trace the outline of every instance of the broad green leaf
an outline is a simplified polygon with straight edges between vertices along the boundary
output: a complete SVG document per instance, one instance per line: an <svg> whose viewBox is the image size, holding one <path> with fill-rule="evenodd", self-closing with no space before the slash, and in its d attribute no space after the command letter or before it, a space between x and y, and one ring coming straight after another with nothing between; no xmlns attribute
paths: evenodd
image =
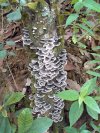
<svg viewBox="0 0 100 133"><path fill-rule="evenodd" d="M5 7L9 6L10 4L7 2L0 4L0 6L4 8Z"/></svg>
<svg viewBox="0 0 100 133"><path fill-rule="evenodd" d="M18 1L22 7L23 6L27 3L27 0L18 0Z"/></svg>
<svg viewBox="0 0 100 133"><path fill-rule="evenodd" d="M3 3L7 2L7 0L0 0L0 5Z"/></svg>
<svg viewBox="0 0 100 133"><path fill-rule="evenodd" d="M38 2L29 2L31 3L27 3L27 6L31 9L35 10L37 7Z"/></svg>
<svg viewBox="0 0 100 133"><path fill-rule="evenodd" d="M79 131L80 129L80 133L82 130L85 130L87 126L86 127L86 123L85 123L80 127Z"/></svg>
<svg viewBox="0 0 100 133"><path fill-rule="evenodd" d="M100 4L99 4L93 0L84 0L83 3L84 6L88 8L97 12L100 12Z"/></svg>
<svg viewBox="0 0 100 133"><path fill-rule="evenodd" d="M70 126L74 125L76 122L81 116L83 112L83 104L81 104L80 108L79 105L78 101L77 101L73 103L70 108L69 115Z"/></svg>
<svg viewBox="0 0 100 133"><path fill-rule="evenodd" d="M96 87L96 79L98 78L93 78L89 80L85 83L83 85L80 90L80 96L83 97L87 95L91 94Z"/></svg>
<svg viewBox="0 0 100 133"><path fill-rule="evenodd" d="M0 43L0 51L2 51L4 47L4 44L2 43Z"/></svg>
<svg viewBox="0 0 100 133"><path fill-rule="evenodd" d="M33 119L32 114L30 110L30 109L27 108L25 109L19 114L18 119L18 133L24 133L28 132L28 131L32 125ZM34 131L34 130L33 129L33 131Z"/></svg>
<svg viewBox="0 0 100 133"><path fill-rule="evenodd" d="M66 26L70 25L73 21L78 20L76 19L80 16L79 15L74 13L72 14L67 18L66 22Z"/></svg>
<svg viewBox="0 0 100 133"><path fill-rule="evenodd" d="M92 133L88 130L83 130L79 133Z"/></svg>
<svg viewBox="0 0 100 133"><path fill-rule="evenodd" d="M94 130L98 132L99 133L100 133L100 126L98 126L93 123L93 121L91 121L90 124Z"/></svg>
<svg viewBox="0 0 100 133"><path fill-rule="evenodd" d="M78 40L75 34L72 36L72 40L75 45L78 41Z"/></svg>
<svg viewBox="0 0 100 133"><path fill-rule="evenodd" d="M59 92L57 95L58 97L64 100L74 101L78 99L79 97L79 93L77 91L73 90L64 90L66 91Z"/></svg>
<svg viewBox="0 0 100 133"><path fill-rule="evenodd" d="M100 57L100 54L92 53L90 53L94 56Z"/></svg>
<svg viewBox="0 0 100 133"><path fill-rule="evenodd" d="M74 4L78 2L80 0L72 0L71 3L72 4Z"/></svg>
<svg viewBox="0 0 100 133"><path fill-rule="evenodd" d="M12 133L11 130L11 126L9 121L7 117L2 117L1 115L0 120L0 133Z"/></svg>
<svg viewBox="0 0 100 133"><path fill-rule="evenodd" d="M6 40L6 45L13 46L15 45L15 42L11 40L7 41Z"/></svg>
<svg viewBox="0 0 100 133"><path fill-rule="evenodd" d="M90 108L91 107L86 106L87 111L88 113L93 119L98 120L98 113Z"/></svg>
<svg viewBox="0 0 100 133"><path fill-rule="evenodd" d="M100 65L96 67L95 70L96 70L100 69Z"/></svg>
<svg viewBox="0 0 100 133"><path fill-rule="evenodd" d="M50 119L46 117L40 117L42 118L38 118L34 120L33 121L32 126L28 132L29 133L44 133L48 131L46 130L50 129L48 128L52 126L53 121Z"/></svg>
<svg viewBox="0 0 100 133"><path fill-rule="evenodd" d="M78 24L79 28L80 27L87 32L92 36L94 36L94 32L89 28L85 25L83 24Z"/></svg>
<svg viewBox="0 0 100 133"><path fill-rule="evenodd" d="M85 72L91 75L96 77L100 77L100 73L99 73L92 71L89 70Z"/></svg>
<svg viewBox="0 0 100 133"><path fill-rule="evenodd" d="M78 103L79 103L79 107L80 107L84 100L84 97L83 96L79 96Z"/></svg>
<svg viewBox="0 0 100 133"><path fill-rule="evenodd" d="M16 125L12 124L11 127L12 132L10 133L16 133L16 129L17 129Z"/></svg>
<svg viewBox="0 0 100 133"><path fill-rule="evenodd" d="M100 109L97 103L92 97L88 96L86 96L84 100L84 103L91 109L97 112L98 113L100 113Z"/></svg>
<svg viewBox="0 0 100 133"><path fill-rule="evenodd" d="M78 12L82 9L84 5L83 4L82 2L77 2L74 6L75 11Z"/></svg>
<svg viewBox="0 0 100 133"><path fill-rule="evenodd" d="M73 127L68 127L70 126L66 127L63 129L67 132L65 133L79 133L77 129Z"/></svg>
<svg viewBox="0 0 100 133"><path fill-rule="evenodd" d="M10 22L15 21L13 22L20 20L21 18L21 13L19 7L17 10L13 12L8 14L7 16L7 20Z"/></svg>
<svg viewBox="0 0 100 133"><path fill-rule="evenodd" d="M0 52L0 59L5 59L3 58L7 57L7 50L3 50L1 51Z"/></svg>
<svg viewBox="0 0 100 133"><path fill-rule="evenodd" d="M96 96L93 98L97 101L100 101L100 96Z"/></svg>
<svg viewBox="0 0 100 133"><path fill-rule="evenodd" d="M18 117L19 115L25 108L23 108L21 109L17 111L16 111L14 115L16 116L14 117ZM32 114L32 109L30 107L29 109Z"/></svg>
<svg viewBox="0 0 100 133"><path fill-rule="evenodd" d="M100 46L95 46L97 47L92 47L92 50L96 51L100 50Z"/></svg>
<svg viewBox="0 0 100 133"><path fill-rule="evenodd" d="M7 111L5 109L2 109L1 113L2 111L2 116L5 117L7 117Z"/></svg>
<svg viewBox="0 0 100 133"><path fill-rule="evenodd" d="M83 48L81 49L86 49L87 46L84 44L80 42L76 42L78 43L78 47Z"/></svg>
<svg viewBox="0 0 100 133"><path fill-rule="evenodd" d="M88 64L91 64L100 63L100 60L91 60L93 61L89 61Z"/></svg>
<svg viewBox="0 0 100 133"><path fill-rule="evenodd" d="M25 95L21 92L14 92L9 96L8 100L3 104L6 106L19 102L24 96Z"/></svg>

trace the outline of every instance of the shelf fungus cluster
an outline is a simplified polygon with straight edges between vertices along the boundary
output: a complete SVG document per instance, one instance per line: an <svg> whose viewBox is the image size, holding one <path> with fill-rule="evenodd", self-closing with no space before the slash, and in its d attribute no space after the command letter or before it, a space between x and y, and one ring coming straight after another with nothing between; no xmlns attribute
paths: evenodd
<svg viewBox="0 0 100 133"><path fill-rule="evenodd" d="M55 95L57 93L65 89L66 85L66 73L64 70L64 64L66 61L66 50L64 49L60 52L58 56L56 56L53 50L57 45L59 45L57 38L53 38L47 38L40 40L45 44L41 48L39 47L36 53L38 56L37 60L32 60L29 66L31 69L31 73L34 77L35 75L36 82L34 85L34 86L37 90L37 92L34 96L33 99L31 97L33 96L29 97L33 100L34 99L35 106L33 108L33 114L38 114L38 116L41 116L46 115L52 118L54 122L58 122L62 121L62 115L61 117L62 110L64 107L64 102Z"/></svg>
<svg viewBox="0 0 100 133"><path fill-rule="evenodd" d="M53 50L61 45L59 37L57 35L56 27L54 30L55 24L55 22L54 17L51 22L52 23L47 23L47 16L45 17L41 16L42 21L36 22L34 24L32 31L33 31L34 39L37 39L32 43L39 43L39 45L36 49L37 59L33 59L29 65L29 70L30 70L32 75L35 77L35 81L34 86L36 88L36 92L35 95L30 95L29 99L32 101L34 101L33 111L33 115L35 115L35 114L39 117L43 116L47 116L51 118L55 123L60 122L63 120L62 113L64 107L64 103L63 100L62 100L56 96L57 93L65 89L66 87L66 81L67 75L65 71L64 70L64 65L66 62L66 50L62 48L58 54L55 54L55 50ZM23 38L23 40L24 44L28 45L27 43L29 40L29 46L31 42L30 40L28 32ZM37 34L39 36L36 38ZM42 22L42 27L41 25ZM24 32L25 34L25 29ZM40 27L39 25L40 23Z"/></svg>

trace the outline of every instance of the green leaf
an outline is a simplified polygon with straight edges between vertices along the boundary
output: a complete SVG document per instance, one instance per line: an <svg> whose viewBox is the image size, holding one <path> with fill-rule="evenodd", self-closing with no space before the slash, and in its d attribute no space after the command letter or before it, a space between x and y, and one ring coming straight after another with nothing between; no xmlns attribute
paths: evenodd
<svg viewBox="0 0 100 133"><path fill-rule="evenodd" d="M77 2L74 6L75 11L78 12L82 9L84 5L83 4L82 2Z"/></svg>
<svg viewBox="0 0 100 133"><path fill-rule="evenodd" d="M87 32L92 36L94 36L94 32L89 28L85 25L83 24L78 24L79 28L80 27Z"/></svg>
<svg viewBox="0 0 100 133"><path fill-rule="evenodd" d="M11 40L7 41L6 40L6 45L10 46L14 46L15 44L15 42Z"/></svg>
<svg viewBox="0 0 100 133"><path fill-rule="evenodd" d="M63 129L67 132L65 133L79 133L77 129L73 127L68 127L70 126L66 127Z"/></svg>
<svg viewBox="0 0 100 133"><path fill-rule="evenodd" d="M74 13L72 14L67 18L66 22L66 26L70 25L73 21L78 20L76 19L80 16L79 15Z"/></svg>
<svg viewBox="0 0 100 133"><path fill-rule="evenodd" d="M93 123L93 121L91 121L90 124L94 130L98 132L99 133L100 133L100 126L98 126Z"/></svg>
<svg viewBox="0 0 100 133"><path fill-rule="evenodd" d="M28 4L27 2L27 6L31 9L35 10L37 7L38 2L29 2Z"/></svg>
<svg viewBox="0 0 100 133"><path fill-rule="evenodd" d="M78 2L80 0L72 0L71 3L72 4L74 4Z"/></svg>
<svg viewBox="0 0 100 133"><path fill-rule="evenodd" d="M4 8L5 7L9 6L10 4L7 2L0 4L0 6Z"/></svg>
<svg viewBox="0 0 100 133"><path fill-rule="evenodd" d="M94 56L100 57L100 54L92 53L90 53Z"/></svg>
<svg viewBox="0 0 100 133"><path fill-rule="evenodd" d="M25 109L19 114L18 119L18 133L24 133L28 132L28 131L32 125L33 119L32 114L30 110L30 109L27 108ZM34 130L33 129L33 131L34 131Z"/></svg>
<svg viewBox="0 0 100 133"><path fill-rule="evenodd" d="M76 42L78 43L78 47L83 48L81 49L86 49L87 46L84 44L80 42Z"/></svg>
<svg viewBox="0 0 100 133"><path fill-rule="evenodd" d="M75 45L78 41L78 40L75 34L72 36L72 40Z"/></svg>
<svg viewBox="0 0 100 133"><path fill-rule="evenodd" d="M88 113L93 119L98 120L98 113L90 108L91 107L86 106L87 111Z"/></svg>
<svg viewBox="0 0 100 133"><path fill-rule="evenodd" d="M92 133L88 130L83 130L79 133Z"/></svg>
<svg viewBox="0 0 100 133"><path fill-rule="evenodd" d="M99 4L93 0L84 0L83 3L84 6L88 8L97 12L100 12L100 4Z"/></svg>
<svg viewBox="0 0 100 133"><path fill-rule="evenodd" d="M10 22L15 21L13 22L20 20L22 16L21 15L20 9L18 8L17 10L13 12L8 14L7 16L7 20Z"/></svg>
<svg viewBox="0 0 100 133"><path fill-rule="evenodd" d="M85 72L91 75L96 77L100 77L100 73L95 72L90 70L89 70Z"/></svg>
<svg viewBox="0 0 100 133"><path fill-rule="evenodd" d="M98 78L93 78L89 80L85 83L83 85L80 90L80 96L83 97L87 95L91 94L96 87L96 79Z"/></svg>
<svg viewBox="0 0 100 133"><path fill-rule="evenodd" d="M96 67L95 70L96 70L100 69L100 65Z"/></svg>
<svg viewBox="0 0 100 133"><path fill-rule="evenodd" d="M3 110L1 111L3 116L6 117L7 117L7 111L5 109L1 109Z"/></svg>
<svg viewBox="0 0 100 133"><path fill-rule="evenodd" d="M10 133L16 133L16 129L17 129L16 125L12 124L11 127L12 132Z"/></svg>
<svg viewBox="0 0 100 133"><path fill-rule="evenodd" d="M7 0L0 0L0 5L3 3L7 2Z"/></svg>
<svg viewBox="0 0 100 133"><path fill-rule="evenodd" d="M83 104L81 104L80 108L77 100L76 102L73 103L70 108L69 115L70 126L71 126L76 123L77 120L79 119L83 112Z"/></svg>
<svg viewBox="0 0 100 133"><path fill-rule="evenodd" d="M92 50L96 51L100 50L100 46L95 46L97 47L92 47Z"/></svg>
<svg viewBox="0 0 100 133"><path fill-rule="evenodd" d="M0 122L0 133L12 133L11 130L11 126L9 121L7 117L2 117L1 115Z"/></svg>
<svg viewBox="0 0 100 133"><path fill-rule="evenodd" d="M4 47L4 44L2 43L0 43L0 51L2 51Z"/></svg>
<svg viewBox="0 0 100 133"><path fill-rule="evenodd" d="M33 121L32 126L28 132L29 133L34 133L32 132L37 133L44 133L48 130L50 126L52 126L53 121L50 119L46 117L40 117L42 118L38 118L34 120Z"/></svg>
<svg viewBox="0 0 100 133"><path fill-rule="evenodd" d="M27 3L27 0L19 0L20 5L23 6Z"/></svg>
<svg viewBox="0 0 100 133"><path fill-rule="evenodd" d="M19 102L24 96L25 95L21 92L14 92L9 96L8 100L4 103L4 106L6 106Z"/></svg>
<svg viewBox="0 0 100 133"><path fill-rule="evenodd" d="M79 131L80 129L80 133L81 131L86 129L86 123L85 123L80 127Z"/></svg>
<svg viewBox="0 0 100 133"><path fill-rule="evenodd" d="M88 96L86 96L84 100L84 103L91 109L97 112L98 113L100 113L100 109L97 103L92 97Z"/></svg>
<svg viewBox="0 0 100 133"><path fill-rule="evenodd" d="M80 107L84 100L84 97L83 96L79 96L78 103L79 103L79 107Z"/></svg>
<svg viewBox="0 0 100 133"><path fill-rule="evenodd" d="M0 52L0 59L5 59L3 58L7 57L7 50L3 50L1 51Z"/></svg>
<svg viewBox="0 0 100 133"><path fill-rule="evenodd" d="M88 64L91 64L100 63L100 60L91 60L93 61L89 61Z"/></svg>
<svg viewBox="0 0 100 133"><path fill-rule="evenodd" d="M93 98L97 101L100 101L100 96L96 96Z"/></svg>
<svg viewBox="0 0 100 133"><path fill-rule="evenodd" d="M78 99L79 97L79 93L77 91L73 90L64 90L66 91L59 92L57 95L58 97L64 100L74 101Z"/></svg>
<svg viewBox="0 0 100 133"><path fill-rule="evenodd" d="M17 118L19 115L25 108L23 108L19 110L14 113L15 117ZM32 109L30 107L29 109L32 114Z"/></svg>

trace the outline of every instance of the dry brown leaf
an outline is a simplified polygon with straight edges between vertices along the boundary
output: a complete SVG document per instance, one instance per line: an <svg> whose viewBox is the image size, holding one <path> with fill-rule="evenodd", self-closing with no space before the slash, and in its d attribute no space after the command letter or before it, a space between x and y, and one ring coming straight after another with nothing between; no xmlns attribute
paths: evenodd
<svg viewBox="0 0 100 133"><path fill-rule="evenodd" d="M65 63L64 69L67 71L75 70L75 67L72 63L68 61L66 65Z"/></svg>
<svg viewBox="0 0 100 133"><path fill-rule="evenodd" d="M69 53L68 54L69 59L73 59L72 60L77 63L82 64L82 60L78 57Z"/></svg>
<svg viewBox="0 0 100 133"><path fill-rule="evenodd" d="M68 89L73 89L79 91L80 90L80 86L77 82L70 79L67 79L68 88L67 86Z"/></svg>

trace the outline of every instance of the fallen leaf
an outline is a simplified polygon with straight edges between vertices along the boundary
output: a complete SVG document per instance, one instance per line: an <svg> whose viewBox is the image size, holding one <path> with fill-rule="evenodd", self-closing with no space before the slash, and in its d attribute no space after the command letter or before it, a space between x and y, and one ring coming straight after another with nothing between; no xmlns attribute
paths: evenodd
<svg viewBox="0 0 100 133"><path fill-rule="evenodd" d="M77 82L70 79L67 79L67 83L68 87L67 88L69 89L73 89L79 91L80 90L80 86Z"/></svg>
<svg viewBox="0 0 100 133"><path fill-rule="evenodd" d="M75 70L75 67L72 63L68 61L66 65L65 63L64 69L67 71Z"/></svg>
<svg viewBox="0 0 100 133"><path fill-rule="evenodd" d="M69 59L73 59L72 60L77 63L82 64L82 60L78 57L69 53L68 54Z"/></svg>

